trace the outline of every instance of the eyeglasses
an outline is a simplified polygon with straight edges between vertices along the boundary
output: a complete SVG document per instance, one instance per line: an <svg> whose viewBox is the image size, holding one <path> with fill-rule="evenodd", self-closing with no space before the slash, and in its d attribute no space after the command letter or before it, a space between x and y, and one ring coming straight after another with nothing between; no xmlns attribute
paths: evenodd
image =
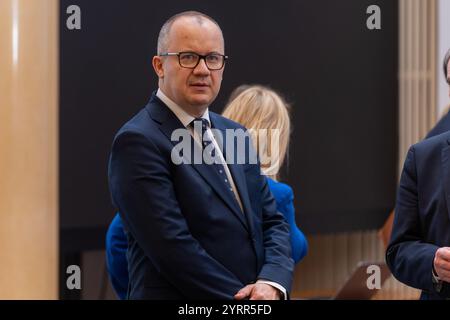
<svg viewBox="0 0 450 320"><path fill-rule="evenodd" d="M206 65L209 70L219 70L223 68L225 62L229 57L218 53L212 53L205 55L201 55L197 53L193 52L186 52L172 53L168 52L170 53L165 53L158 56L178 56L180 66L186 68L195 69L199 63L202 58Z"/></svg>

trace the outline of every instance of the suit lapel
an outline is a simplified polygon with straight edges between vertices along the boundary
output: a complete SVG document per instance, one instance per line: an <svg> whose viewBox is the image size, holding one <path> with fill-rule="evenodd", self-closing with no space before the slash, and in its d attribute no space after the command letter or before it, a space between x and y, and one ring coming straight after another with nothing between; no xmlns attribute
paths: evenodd
<svg viewBox="0 0 450 320"><path fill-rule="evenodd" d="M441 155L441 157L442 163L441 161L444 182L443 180L445 194L445 198L447 207L447 213L450 219L450 140L447 140L447 144L443 147Z"/></svg>
<svg viewBox="0 0 450 320"><path fill-rule="evenodd" d="M238 204L232 193L221 180L222 179L214 167L203 162L196 164L185 156L184 157L187 163L192 163L191 165L204 179L227 205L233 213L247 230L247 224ZM160 123L160 129L171 142L174 146L178 144L178 141L172 141L172 133L178 129L186 129L179 120L161 100L154 95L150 101L146 108L152 118ZM189 133L190 142L193 152L199 152L200 155L202 151L198 143L197 144Z"/></svg>
<svg viewBox="0 0 450 320"><path fill-rule="evenodd" d="M210 113L210 117L213 127L221 132L223 141L222 142L222 150L224 157L227 161L228 167L232 176L240 197L242 204L244 212L239 214L245 216L247 225L251 229L253 225L252 220L252 208L250 204L247 185L242 163L241 165L237 164L237 154L234 154L234 159L227 159L227 155L226 148L227 145L226 128L215 114ZM234 150L238 150L237 149L233 141Z"/></svg>

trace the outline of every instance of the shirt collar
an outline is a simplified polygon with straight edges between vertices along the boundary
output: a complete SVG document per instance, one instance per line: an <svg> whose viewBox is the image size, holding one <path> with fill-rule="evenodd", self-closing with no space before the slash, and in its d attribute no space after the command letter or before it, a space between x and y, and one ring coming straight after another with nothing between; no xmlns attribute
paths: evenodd
<svg viewBox="0 0 450 320"><path fill-rule="evenodd" d="M190 115L178 105L169 98L163 93L161 89L158 89L156 95L163 103L165 103L168 108L173 112L183 125L183 126L187 128L190 123L196 118ZM207 108L204 113L201 117L202 118L207 120L209 124L211 124L209 114L209 109Z"/></svg>

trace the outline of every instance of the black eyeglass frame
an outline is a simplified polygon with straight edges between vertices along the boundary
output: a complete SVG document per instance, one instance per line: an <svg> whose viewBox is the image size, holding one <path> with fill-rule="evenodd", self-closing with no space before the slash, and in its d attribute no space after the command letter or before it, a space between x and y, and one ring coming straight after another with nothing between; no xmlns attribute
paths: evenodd
<svg viewBox="0 0 450 320"><path fill-rule="evenodd" d="M187 51L184 51L180 52L169 52L158 55L161 57L166 56L177 56L178 58L179 65L184 68L193 69L195 69L198 65L199 64L201 59L203 59L208 69L212 71L221 70L224 66L226 61L229 57L226 55L221 54L217 53L210 53L206 55L201 55L195 52ZM181 55L183 54L192 54L198 56L198 58L197 62L194 66L190 67L182 65L181 60ZM212 55L219 56L223 58L221 67L219 68L210 68L206 59L207 57Z"/></svg>

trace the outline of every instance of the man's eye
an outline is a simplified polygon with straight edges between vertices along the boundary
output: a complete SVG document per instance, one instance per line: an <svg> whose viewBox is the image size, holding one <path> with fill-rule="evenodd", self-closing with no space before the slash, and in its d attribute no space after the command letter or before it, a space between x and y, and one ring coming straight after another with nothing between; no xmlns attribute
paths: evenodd
<svg viewBox="0 0 450 320"><path fill-rule="evenodd" d="M192 54L183 54L181 57L182 60L187 61L192 61L196 60L196 55Z"/></svg>
<svg viewBox="0 0 450 320"><path fill-rule="evenodd" d="M207 55L207 60L210 62L215 63L219 61L220 61L220 56L218 55L209 55L208 57Z"/></svg>

